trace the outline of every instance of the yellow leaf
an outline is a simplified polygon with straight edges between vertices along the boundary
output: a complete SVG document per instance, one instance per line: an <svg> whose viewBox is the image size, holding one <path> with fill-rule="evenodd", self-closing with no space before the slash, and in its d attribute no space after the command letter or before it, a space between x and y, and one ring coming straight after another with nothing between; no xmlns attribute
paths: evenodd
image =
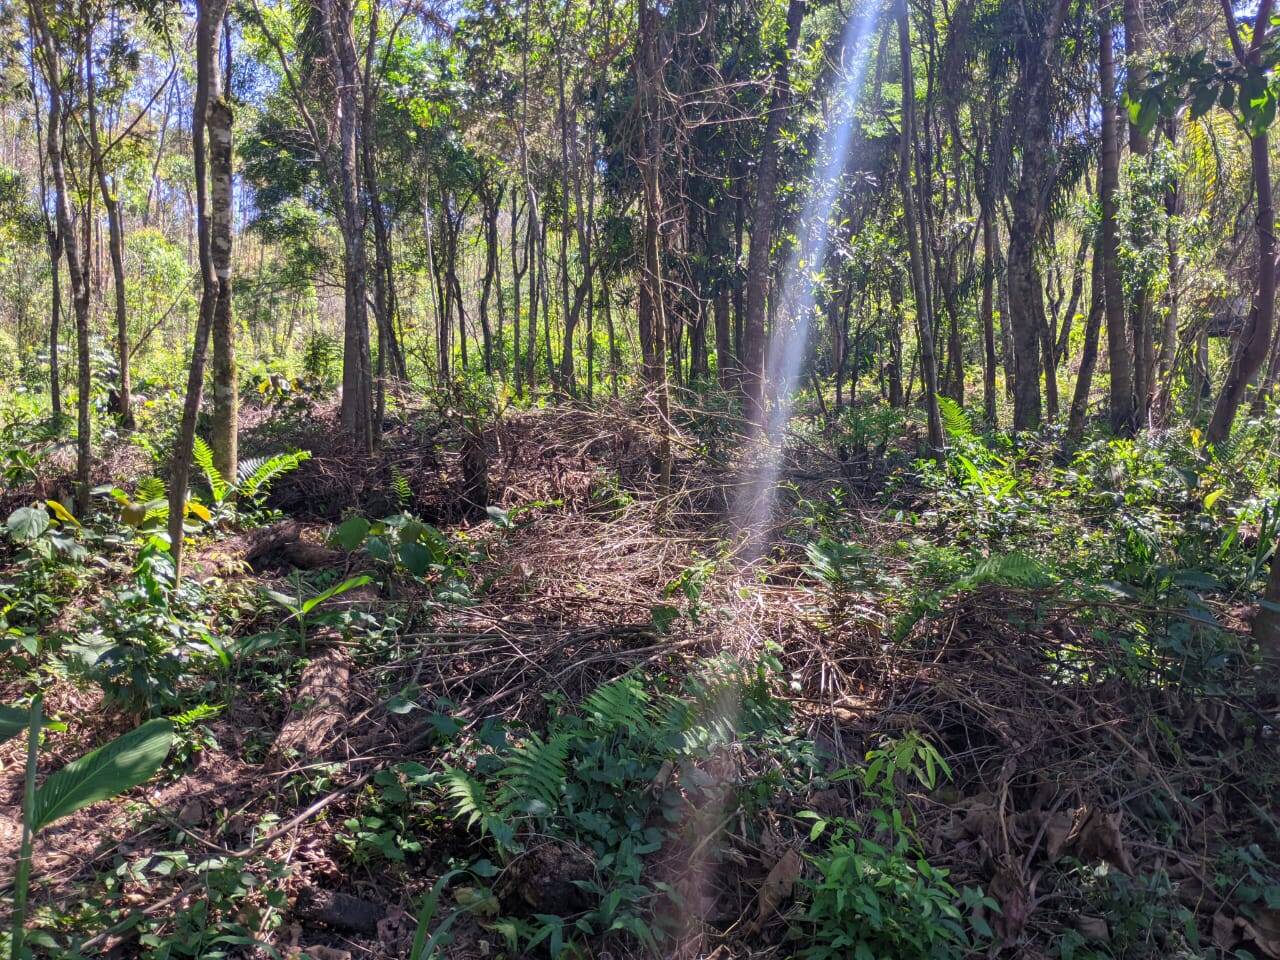
<svg viewBox="0 0 1280 960"><path fill-rule="evenodd" d="M1225 491L1224 488L1219 488L1214 490L1205 496L1203 504L1205 510L1210 510L1215 502L1222 496Z"/></svg>
<svg viewBox="0 0 1280 960"><path fill-rule="evenodd" d="M1192 446L1198 448L1201 444L1201 431L1197 428L1192 428L1190 432L1190 437Z"/></svg>
<svg viewBox="0 0 1280 960"><path fill-rule="evenodd" d="M49 508L59 520L65 523L70 523L79 526L79 522L60 502L50 499L45 502Z"/></svg>
<svg viewBox="0 0 1280 960"><path fill-rule="evenodd" d="M207 523L212 521L212 515L206 507L197 501L192 500L187 502L186 507L187 511Z"/></svg>

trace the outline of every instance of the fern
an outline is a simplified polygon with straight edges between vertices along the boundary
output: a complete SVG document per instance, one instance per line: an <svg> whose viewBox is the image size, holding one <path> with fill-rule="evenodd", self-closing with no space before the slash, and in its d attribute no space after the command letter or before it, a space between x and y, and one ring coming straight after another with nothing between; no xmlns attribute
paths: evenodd
<svg viewBox="0 0 1280 960"><path fill-rule="evenodd" d="M392 490L401 508L406 510L412 501L412 491L407 477L397 468L393 465L391 469L392 478L391 483Z"/></svg>
<svg viewBox="0 0 1280 960"><path fill-rule="evenodd" d="M542 816L550 815L558 808L567 776L566 762L570 741L566 734L559 733L544 741L532 732L526 741L512 749L507 766L501 770L499 775L504 782L498 794L497 803L504 819L514 812L522 812Z"/></svg>
<svg viewBox="0 0 1280 960"><path fill-rule="evenodd" d="M939 395L937 399L940 415L945 432L953 439L971 438L976 434L967 414L959 404L952 398Z"/></svg>
<svg viewBox="0 0 1280 960"><path fill-rule="evenodd" d="M204 439L197 435L193 440L193 460L201 469L209 485L215 503L221 503L229 492L230 486L215 466L213 460L213 452Z"/></svg>
<svg viewBox="0 0 1280 960"><path fill-rule="evenodd" d="M312 457L309 451L291 451L270 456L246 459L239 464L236 492L244 501L253 502L266 493L270 485L282 475L293 470Z"/></svg>
<svg viewBox="0 0 1280 960"><path fill-rule="evenodd" d="M489 803L484 786L465 771L454 767L446 767L444 774L447 795L453 801L455 819L466 819L468 828L480 822L483 833L485 823L492 814L492 808Z"/></svg>
<svg viewBox="0 0 1280 960"><path fill-rule="evenodd" d="M1044 587L1052 582L1047 572L1039 562L1023 553L1015 551L1008 554L992 556L980 561L968 575L956 584L963 589L969 589L988 584L992 584L1025 587Z"/></svg>
<svg viewBox="0 0 1280 960"><path fill-rule="evenodd" d="M622 728L636 729L647 724L647 715L652 701L639 680L631 676L625 676L614 681L601 685L587 698L583 705L584 712L601 731L612 731Z"/></svg>
<svg viewBox="0 0 1280 960"><path fill-rule="evenodd" d="M147 504L167 500L167 491L164 481L156 477L147 477L139 481L135 489L135 500L142 503Z"/></svg>

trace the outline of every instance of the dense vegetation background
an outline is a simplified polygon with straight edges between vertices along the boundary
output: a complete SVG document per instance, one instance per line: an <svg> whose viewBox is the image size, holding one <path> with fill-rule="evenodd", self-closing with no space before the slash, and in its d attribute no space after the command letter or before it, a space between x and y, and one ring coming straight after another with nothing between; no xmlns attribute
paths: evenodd
<svg viewBox="0 0 1280 960"><path fill-rule="evenodd" d="M0 7L0 833L13 855L4 881L11 957L889 957L1280 958L1277 663L1280 658L1280 362L1271 132L1279 94L1280 14L1205 0L393 0L10 0Z"/></svg>

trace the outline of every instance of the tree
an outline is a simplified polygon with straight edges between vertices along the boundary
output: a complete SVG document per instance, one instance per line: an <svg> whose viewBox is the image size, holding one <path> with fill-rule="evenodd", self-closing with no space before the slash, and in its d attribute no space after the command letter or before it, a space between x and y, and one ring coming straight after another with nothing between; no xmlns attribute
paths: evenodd
<svg viewBox="0 0 1280 960"><path fill-rule="evenodd" d="M71 284L77 343L77 511L86 515L90 507L92 450L90 344L89 337L91 292L87 270L90 217L82 216L79 236L74 230L66 165L64 130L65 110L63 80L64 68L58 53L54 32L42 0L29 0L28 6L49 101L46 129L46 153L53 176L56 217Z"/></svg>
<svg viewBox="0 0 1280 960"><path fill-rule="evenodd" d="M168 532L176 576L181 576L185 521L196 421L200 408L208 343L221 292L214 256L215 222L230 218L230 182L218 186L218 199L227 206L215 213L211 204L210 169L229 174L230 167L231 110L224 104L216 107L218 40L227 0L198 0L195 39L196 79L191 122L201 294L182 417L170 467ZM219 154L219 159L210 164L212 155Z"/></svg>
<svg viewBox="0 0 1280 960"><path fill-rule="evenodd" d="M748 420L761 425L765 423L764 402L765 311L770 271L769 264L774 238L773 228L776 216L779 167L779 139L782 123L791 97L790 82L790 61L794 57L807 4L806 0L788 0L786 44L777 55L767 109L767 115L757 172L747 268L742 360L744 396Z"/></svg>

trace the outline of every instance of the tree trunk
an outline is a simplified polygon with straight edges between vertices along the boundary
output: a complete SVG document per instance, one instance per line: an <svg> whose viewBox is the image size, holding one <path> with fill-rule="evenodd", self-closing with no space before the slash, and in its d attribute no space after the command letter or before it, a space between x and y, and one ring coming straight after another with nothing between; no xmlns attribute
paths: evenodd
<svg viewBox="0 0 1280 960"><path fill-rule="evenodd" d="M790 63L798 44L801 25L806 9L806 0L788 0L786 46L779 54L775 69L757 177L748 256L742 362L743 384L747 419L762 426L765 422L764 400L765 313L770 270L769 266L777 201L776 195L779 172L779 137L782 120L790 100Z"/></svg>
<svg viewBox="0 0 1280 960"><path fill-rule="evenodd" d="M1043 182L1050 163L1051 116L1049 98L1052 75L1057 58L1056 45L1069 0L1054 0L1048 20L1024 65L1021 129L1021 171L1013 201L1008 260L1009 318L1015 357L1014 397L1014 429L1018 431L1038 429L1042 415L1040 382L1042 346L1043 302L1034 259L1043 219Z"/></svg>
<svg viewBox="0 0 1280 960"><path fill-rule="evenodd" d="M1251 163L1257 207L1255 226L1258 249L1258 264L1255 297L1249 319L1235 348L1206 435L1211 443L1220 443L1228 437L1248 385L1264 363L1270 343L1274 309L1276 278L1276 262L1275 215L1273 205L1268 132L1264 129L1250 138ZM1270 0L1263 0L1257 12L1249 51L1245 53L1233 30L1233 44L1239 61L1256 67L1262 46L1267 37L1272 5ZM1268 618L1277 620L1276 629L1280 631L1280 614L1270 614Z"/></svg>
<svg viewBox="0 0 1280 960"><path fill-rule="evenodd" d="M663 295L660 228L662 213L662 198L659 185L660 167L663 149L661 108L658 86L661 81L657 31L658 11L646 0L640 0L639 8L638 93L645 130L644 156L642 168L644 228L643 239L644 245L641 284L649 310L653 350L649 373L654 392L659 434L658 466L659 472L658 491L663 496L670 490L672 459L669 431L670 414L666 365L666 323Z"/></svg>
<svg viewBox="0 0 1280 960"><path fill-rule="evenodd" d="M1155 361L1150 305L1146 281L1134 287L1128 305L1130 330L1133 347L1133 384L1135 400L1134 416L1136 428L1147 421L1152 397ZM1123 16L1125 31L1125 67L1127 96L1134 101L1140 99L1146 71L1142 63L1145 41L1145 28L1139 0L1123 0ZM1137 124L1130 122L1128 129L1130 158L1146 158L1150 151L1150 140ZM1144 239L1141 235L1146 225L1135 223L1135 244L1141 244Z"/></svg>
<svg viewBox="0 0 1280 960"><path fill-rule="evenodd" d="M1068 419L1067 436L1069 441L1077 442L1083 434L1093 376L1096 368L1101 321L1105 309L1104 300L1104 282L1102 274L1103 259L1100 235L1095 238L1091 278L1091 300L1086 325L1080 365Z"/></svg>
<svg viewBox="0 0 1280 960"><path fill-rule="evenodd" d="M77 512L84 516L89 508L92 447L90 409L89 325L90 288L87 272L88 243L81 247L73 226L62 131L64 111L62 82L63 76L55 40L40 0L31 0L29 7L43 59L42 69L49 94L49 108L46 135L46 149L54 182L56 216L71 283L78 349L77 374L79 396L77 402Z"/></svg>
<svg viewBox="0 0 1280 960"><path fill-rule="evenodd" d="M335 102L339 148L338 166L341 207L340 227L344 248L344 335L343 390L339 421L360 452L371 454L374 446L373 391L366 288L367 268L364 223L364 202L359 175L359 77L352 34L353 10L348 0L320 0L324 38L337 86Z"/></svg>
<svg viewBox="0 0 1280 960"><path fill-rule="evenodd" d="M937 375L934 348L934 332L926 283L924 259L920 244L912 178L915 154L914 141L914 114L915 100L910 43L910 25L906 0L898 0L896 14L901 54L902 80L902 116L899 149L899 184L902 197L908 244L910 272L916 307L917 327L928 429L928 441L933 455L940 459L943 455L945 444L937 398Z"/></svg>
<svg viewBox="0 0 1280 960"><path fill-rule="evenodd" d="M212 325L213 416L212 421L213 453L215 466L229 482L235 482L238 466L238 380L236 360L236 330L232 310L232 278L231 271L233 196L232 110L224 97L211 101L208 118L209 160L211 215L211 254L218 287Z"/></svg>
<svg viewBox="0 0 1280 960"><path fill-rule="evenodd" d="M181 577L185 518L192 450L203 385L207 347L219 290L213 258L206 131L212 93L216 88L216 55L218 35L227 0L203 0L197 4L196 48L195 52L197 72L192 115L192 136L199 260L202 290L181 423L170 469L168 530L176 577Z"/></svg>
<svg viewBox="0 0 1280 960"><path fill-rule="evenodd" d="M993 429L997 424L997 396L996 375L997 359L995 343L994 314L994 284L996 269L996 225L989 205L985 205L982 214L983 261L980 313L984 349L983 388L984 418Z"/></svg>
<svg viewBox="0 0 1280 960"><path fill-rule="evenodd" d="M118 395L117 402L121 427L127 431L133 429L135 422L132 409L130 360L124 268L124 244L122 219L119 202L107 176L104 152L101 146L96 98L96 81L93 65L93 29L91 24L87 29L85 41L85 70L87 117L87 130L91 156L90 160L107 216L109 237L109 249L113 278L113 293L118 373Z"/></svg>
<svg viewBox="0 0 1280 960"><path fill-rule="evenodd" d="M1119 154L1118 131L1119 116L1116 101L1112 31L1107 11L1099 2L1099 58L1101 125L1101 148L1099 182L1102 213L1101 230L1102 269L1110 371L1110 418L1112 431L1125 436L1134 430L1133 365L1125 319L1124 298L1120 271L1117 215L1118 207Z"/></svg>

